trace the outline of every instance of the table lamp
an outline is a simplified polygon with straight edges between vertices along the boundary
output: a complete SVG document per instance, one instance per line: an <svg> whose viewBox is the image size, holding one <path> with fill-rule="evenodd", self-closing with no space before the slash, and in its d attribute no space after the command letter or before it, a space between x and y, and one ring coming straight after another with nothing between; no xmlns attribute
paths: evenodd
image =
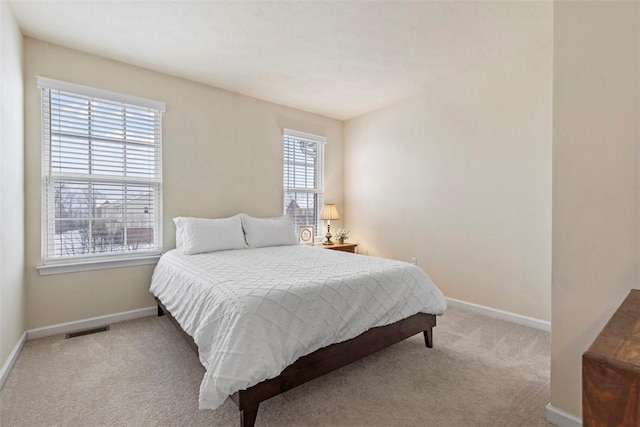
<svg viewBox="0 0 640 427"><path fill-rule="evenodd" d="M320 215L320 219L327 221L327 232L325 236L327 240L322 243L325 245L331 245L335 244L331 240L332 236L330 230L330 220L339 220L340 218L336 206L333 204L325 204L321 211Z"/></svg>

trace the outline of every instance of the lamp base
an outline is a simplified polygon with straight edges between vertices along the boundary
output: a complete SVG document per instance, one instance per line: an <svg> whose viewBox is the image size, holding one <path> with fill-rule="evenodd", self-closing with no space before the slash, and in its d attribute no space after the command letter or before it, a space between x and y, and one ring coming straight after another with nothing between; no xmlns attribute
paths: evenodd
<svg viewBox="0 0 640 427"><path fill-rule="evenodd" d="M330 233L329 228L325 236L326 240L323 243L323 245L334 245L334 242L331 241L332 234Z"/></svg>

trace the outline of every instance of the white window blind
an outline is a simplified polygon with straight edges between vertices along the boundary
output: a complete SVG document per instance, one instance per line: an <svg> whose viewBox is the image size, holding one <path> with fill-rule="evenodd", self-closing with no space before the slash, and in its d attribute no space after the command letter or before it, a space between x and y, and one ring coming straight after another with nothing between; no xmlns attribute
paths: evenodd
<svg viewBox="0 0 640 427"><path fill-rule="evenodd" d="M323 176L324 164L323 160L326 138L320 136L284 129L284 213L292 219L297 233L301 226L315 226L316 236L322 236L322 229L319 214L323 204Z"/></svg>
<svg viewBox="0 0 640 427"><path fill-rule="evenodd" d="M61 263L127 258L159 254L162 247L162 174L161 166L162 116L165 104L43 78L38 78L42 96L42 162L43 168L42 257L43 265Z"/></svg>

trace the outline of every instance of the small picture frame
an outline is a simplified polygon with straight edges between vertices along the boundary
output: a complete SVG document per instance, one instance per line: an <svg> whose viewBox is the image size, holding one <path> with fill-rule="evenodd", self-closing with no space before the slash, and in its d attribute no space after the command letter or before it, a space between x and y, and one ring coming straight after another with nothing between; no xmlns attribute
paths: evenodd
<svg viewBox="0 0 640 427"><path fill-rule="evenodd" d="M299 238L300 244L313 245L314 243L315 231L315 227L313 226L303 226L299 228Z"/></svg>

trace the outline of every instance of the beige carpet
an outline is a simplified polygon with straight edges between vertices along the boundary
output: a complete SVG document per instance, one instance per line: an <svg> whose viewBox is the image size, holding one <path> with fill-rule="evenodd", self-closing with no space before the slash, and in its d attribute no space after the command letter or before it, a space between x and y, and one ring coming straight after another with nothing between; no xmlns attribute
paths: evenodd
<svg viewBox="0 0 640 427"><path fill-rule="evenodd" d="M421 334L339 370L260 404L256 426L545 426L544 409L549 400L549 334L457 309L449 309L434 330L435 348L425 348ZM203 371L195 355L167 318L150 317L111 325L111 331L66 340L61 335L27 342L0 396L0 423L1 427L30 426L239 426L238 410L229 400L219 410L197 410L198 393Z"/></svg>

